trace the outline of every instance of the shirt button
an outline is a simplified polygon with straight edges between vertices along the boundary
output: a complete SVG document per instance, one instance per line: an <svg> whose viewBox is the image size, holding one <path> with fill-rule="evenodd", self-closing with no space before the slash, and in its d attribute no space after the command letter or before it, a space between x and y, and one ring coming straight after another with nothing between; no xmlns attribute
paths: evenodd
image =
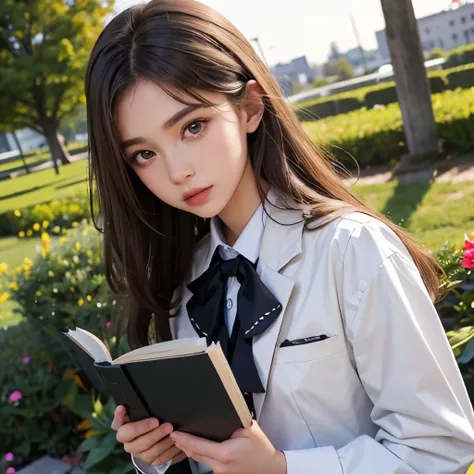
<svg viewBox="0 0 474 474"><path fill-rule="evenodd" d="M232 309L233 305L233 303L232 299L228 298L227 301L227 308L228 310Z"/></svg>

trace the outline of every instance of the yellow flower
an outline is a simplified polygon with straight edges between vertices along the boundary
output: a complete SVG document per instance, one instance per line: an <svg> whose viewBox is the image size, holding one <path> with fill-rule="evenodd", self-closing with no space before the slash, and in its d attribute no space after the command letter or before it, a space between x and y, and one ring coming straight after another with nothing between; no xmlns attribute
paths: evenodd
<svg viewBox="0 0 474 474"><path fill-rule="evenodd" d="M48 276L51 277L55 276L54 275L54 272L50 270L48 272Z"/></svg>
<svg viewBox="0 0 474 474"><path fill-rule="evenodd" d="M90 302L92 300L92 296L91 295L87 295L86 299Z"/></svg>
<svg viewBox="0 0 474 474"><path fill-rule="evenodd" d="M79 225L79 223L77 222L72 222L72 227L78 227Z"/></svg>
<svg viewBox="0 0 474 474"><path fill-rule="evenodd" d="M41 236L42 248L41 253L43 257L44 258L50 247L50 238L48 233L47 232L43 232Z"/></svg>
<svg viewBox="0 0 474 474"><path fill-rule="evenodd" d="M84 305L84 301L83 298L80 298L78 301L78 306L80 306L80 307Z"/></svg>
<svg viewBox="0 0 474 474"><path fill-rule="evenodd" d="M82 233L82 236L86 237L88 234L88 230L84 230Z"/></svg>
<svg viewBox="0 0 474 474"><path fill-rule="evenodd" d="M30 268L33 264L32 260L27 257L25 257L24 260L23 264L26 266L30 266Z"/></svg>
<svg viewBox="0 0 474 474"><path fill-rule="evenodd" d="M64 245L67 241L67 237L62 237L60 238L59 239L59 243L60 245Z"/></svg>
<svg viewBox="0 0 474 474"><path fill-rule="evenodd" d="M76 242L75 245L76 250L79 251L80 251L81 247L81 246L80 242Z"/></svg>
<svg viewBox="0 0 474 474"><path fill-rule="evenodd" d="M35 231L39 231L40 229L40 225L39 223L35 223L34 225L33 223L33 230Z"/></svg>
<svg viewBox="0 0 474 474"><path fill-rule="evenodd" d="M25 237L25 233L24 231L20 231L18 234L19 239L20 238L24 238Z"/></svg>
<svg viewBox="0 0 474 474"><path fill-rule="evenodd" d="M76 426L76 429L79 431L89 430L91 428L91 424L89 419L86 418L80 423Z"/></svg>
<svg viewBox="0 0 474 474"><path fill-rule="evenodd" d="M32 229L28 229L26 234L28 237L32 236L33 233Z"/></svg>
<svg viewBox="0 0 474 474"><path fill-rule="evenodd" d="M14 291L18 291L19 289L18 284L15 282L11 282L8 284L8 288Z"/></svg>
<svg viewBox="0 0 474 474"><path fill-rule="evenodd" d="M9 298L9 293L5 292L1 294L0 295L0 304L6 302Z"/></svg>
<svg viewBox="0 0 474 474"><path fill-rule="evenodd" d="M15 211L14 209L14 214L16 217L20 217L21 215L21 214L20 210L16 209Z"/></svg>
<svg viewBox="0 0 474 474"><path fill-rule="evenodd" d="M75 292L75 288L74 287L70 287L69 289L71 293L74 293Z"/></svg>
<svg viewBox="0 0 474 474"><path fill-rule="evenodd" d="M47 229L49 225L49 221L45 220L44 220L42 224L42 227L45 229Z"/></svg>
<svg viewBox="0 0 474 474"><path fill-rule="evenodd" d="M35 295L39 297L42 296L42 292L39 290L38 289L35 293Z"/></svg>
<svg viewBox="0 0 474 474"><path fill-rule="evenodd" d="M55 233L59 233L61 229L60 228L57 224L53 229L53 230Z"/></svg>
<svg viewBox="0 0 474 474"><path fill-rule="evenodd" d="M0 274L6 274L8 270L8 264L6 262L2 262L1 264L0 262Z"/></svg>

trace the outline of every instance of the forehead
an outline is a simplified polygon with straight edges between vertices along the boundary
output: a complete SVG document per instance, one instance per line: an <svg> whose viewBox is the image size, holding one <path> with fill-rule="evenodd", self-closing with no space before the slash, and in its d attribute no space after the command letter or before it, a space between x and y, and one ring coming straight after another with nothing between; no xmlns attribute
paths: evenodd
<svg viewBox="0 0 474 474"><path fill-rule="evenodd" d="M137 83L129 87L121 96L117 105L115 118L119 132L121 136L138 134L142 133L151 126L155 128L162 125L169 118L187 105L193 103L200 103L198 100L190 95L171 89L169 92L183 101L178 100L168 93L161 87L152 81L144 79L139 79ZM213 92L199 91L200 96L218 106L225 101L225 95Z"/></svg>

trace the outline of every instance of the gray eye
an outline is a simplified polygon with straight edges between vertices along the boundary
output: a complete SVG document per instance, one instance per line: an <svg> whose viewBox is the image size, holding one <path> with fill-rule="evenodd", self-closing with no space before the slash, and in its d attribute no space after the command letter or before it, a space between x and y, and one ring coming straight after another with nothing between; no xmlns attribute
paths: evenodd
<svg viewBox="0 0 474 474"><path fill-rule="evenodd" d="M144 160L147 160L153 157L154 155L154 153L148 150L138 153Z"/></svg>
<svg viewBox="0 0 474 474"><path fill-rule="evenodd" d="M194 122L188 126L188 130L189 130L191 134L197 134L201 131L202 127L202 123L200 122Z"/></svg>

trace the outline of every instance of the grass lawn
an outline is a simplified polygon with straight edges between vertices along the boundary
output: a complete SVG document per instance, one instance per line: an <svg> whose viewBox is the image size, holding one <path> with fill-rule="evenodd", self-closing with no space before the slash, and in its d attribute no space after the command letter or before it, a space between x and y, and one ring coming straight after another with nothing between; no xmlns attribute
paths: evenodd
<svg viewBox="0 0 474 474"><path fill-rule="evenodd" d="M23 168L24 166L23 161L20 157L19 159L6 163L0 164L0 173L4 171L12 170L18 168ZM40 162L45 160L46 158L42 156L39 156L35 154L35 155L25 157L25 160L28 167L36 164Z"/></svg>
<svg viewBox="0 0 474 474"><path fill-rule="evenodd" d="M48 169L1 182L0 191L0 213L24 207L51 200L66 195L73 195L77 191L87 191L87 160L81 160L74 163L60 167L60 174L56 175L54 169Z"/></svg>
<svg viewBox="0 0 474 474"><path fill-rule="evenodd" d="M474 233L474 180L456 183L446 183L397 185L397 183L357 186L353 188L365 201L371 207L380 211L395 223L409 230L418 240L429 248L438 248L446 241L461 247L464 241L464 234Z"/></svg>
<svg viewBox="0 0 474 474"><path fill-rule="evenodd" d="M474 180L458 183L446 183L399 185L397 183L357 186L353 188L370 206L390 217L392 221L409 230L420 242L433 249L448 241L459 247L463 246L464 234L474 234ZM25 190L24 194L2 201L0 196L0 204L11 209L21 207L20 199L29 204L42 201L57 196L57 181L53 170L47 170L43 176L43 188L33 191L27 192L27 184L21 182L21 189ZM7 262L10 269L22 263L25 256L34 259L36 246L40 240L24 240L11 237L0 239L0 262ZM85 162L79 162L63 168L58 178L73 182L85 178ZM14 306L10 301L0 305L0 327L6 324L13 324L19 318L11 312ZM81 182L77 184L71 184L60 191L65 194L79 187L85 187L85 183ZM12 182L37 177L38 173L33 176L18 178ZM37 185L41 181L36 180L28 183ZM2 187L1 193L8 194ZM31 195L36 196L32 200ZM10 201L15 202L11 206Z"/></svg>
<svg viewBox="0 0 474 474"><path fill-rule="evenodd" d="M18 239L14 237L6 238L0 239L0 262L6 262L10 270L23 263L24 258L27 257L34 258L36 247L39 243L39 239ZM8 300L8 301L0 305L0 327L7 326L17 323L21 320L21 316L12 312L17 306L15 302Z"/></svg>

